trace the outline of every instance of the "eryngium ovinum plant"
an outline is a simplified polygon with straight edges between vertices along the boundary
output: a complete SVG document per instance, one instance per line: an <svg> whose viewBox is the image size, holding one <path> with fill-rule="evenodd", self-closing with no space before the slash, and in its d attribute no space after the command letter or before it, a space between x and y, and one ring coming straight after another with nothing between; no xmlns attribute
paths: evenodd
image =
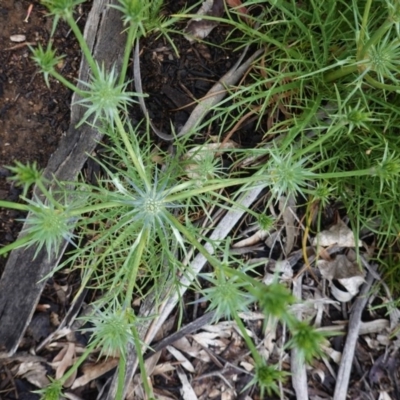
<svg viewBox="0 0 400 400"><path fill-rule="evenodd" d="M148 293L159 296L167 282L182 274L191 273L178 260L188 253L190 245L207 258L213 272L203 275L212 285L203 294L218 318L231 318L235 320L245 339L256 365L254 378L251 382L259 385L262 393L276 391L278 381L285 377L285 373L265 363L248 334L238 314L257 301L267 317L286 324L292 333L291 346L296 346L307 362L320 353L321 335L304 322L298 321L288 310L295 300L288 290L277 282L267 287L247 274L247 267L229 255L229 245L214 243L222 257L210 255L203 246L204 236L191 220L201 206L209 204L226 208L235 206L233 193L227 199L221 191L229 187L243 189L256 185L271 188L271 202L283 195L323 200L330 194L329 184L331 180L367 177L384 189L398 173L398 160L387 147L384 156L374 158L367 166L347 171L335 170L335 159L331 164L321 157L310 160L310 156L325 143L319 136L313 142L304 137L302 148L285 144L265 149L268 162L257 168L251 176L244 178L227 177L216 163L209 162L209 173L201 166L204 179L186 177L179 162L182 155L187 154L188 142L182 138L176 141L177 155L168 157L163 168L156 164L146 123L133 127L126 117L127 108L136 94L127 92L125 79L132 43L151 28L168 36L172 20L161 20L159 16L162 1L120 0L117 6L127 27L127 42L121 72L113 68L108 72L93 59L73 16L73 10L82 0L42 0L54 17L53 33L60 18L66 20L76 36L91 70L91 79L81 90L58 73L56 67L60 58L50 44L45 49L40 46L33 50L33 60L39 65L48 84L50 75L78 93L87 110L81 123L94 123L108 139L108 157L102 163L103 177L93 186L81 182L52 184L56 189L48 190L49 184L34 165L17 165L11 168L16 182L22 185L25 205L1 201L0 205L29 212L25 235L18 241L1 249L0 255L20 246L36 246L37 250L45 248L49 255L57 252L62 239L71 243L71 251L65 265L81 269L83 286L91 286L103 295L93 303L94 312L88 319L92 332L91 340L85 352L66 374L41 392L45 399L59 398L63 384L96 347L103 356L119 356L119 382L117 398L123 398L123 381L128 345L134 345L138 351L141 374L145 376L142 353L146 350L141 342L137 329L142 320L132 308L133 296L145 297ZM340 110L352 110L354 129L371 122L370 114L356 113L347 100ZM261 45L262 26L252 30L246 25L245 30L249 38L257 37ZM41 193L30 200L24 197L33 183ZM300 128L293 128L288 136L293 143L299 143ZM317 103L314 98L304 110L315 113L321 103L320 97ZM154 397L147 380L142 379L147 398ZM311 118L306 116L299 126L306 127ZM260 77L254 76L255 83L250 89L259 87ZM288 38L282 37L281 48Z"/></svg>

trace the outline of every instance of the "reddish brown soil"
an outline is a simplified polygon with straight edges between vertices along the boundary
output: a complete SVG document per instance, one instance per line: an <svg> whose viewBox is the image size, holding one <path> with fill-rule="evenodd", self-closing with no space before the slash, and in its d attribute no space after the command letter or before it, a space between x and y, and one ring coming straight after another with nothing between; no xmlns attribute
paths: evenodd
<svg viewBox="0 0 400 400"><path fill-rule="evenodd" d="M71 92L50 78L50 90L46 85L42 76L30 58L31 52L28 46L47 45L52 27L52 18L48 17L45 8L36 1L14 0L2 0L0 4L0 162L0 200L18 200L19 190L7 180L9 173L5 167L13 165L16 160L26 164L36 162L41 169L45 167L49 158L57 147L59 139L68 128L70 116L70 105ZM74 38L65 24L60 23L56 31L53 43L59 54L65 54L66 56L59 68L63 75L72 80L76 76L80 61L80 53ZM20 228L20 224L14 222L23 216L16 212L0 210L0 244L4 245L14 241ZM26 40L21 43L12 42L9 37L17 35L25 35ZM33 7L28 23L24 21L31 3ZM4 258L0 262L0 274L4 263Z"/></svg>

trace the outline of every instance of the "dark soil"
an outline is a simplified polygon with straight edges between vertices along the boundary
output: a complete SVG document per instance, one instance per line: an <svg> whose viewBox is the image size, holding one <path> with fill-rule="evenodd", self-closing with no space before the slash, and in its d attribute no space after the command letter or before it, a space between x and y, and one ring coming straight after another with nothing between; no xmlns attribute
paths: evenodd
<svg viewBox="0 0 400 400"><path fill-rule="evenodd" d="M148 94L149 98L146 102L153 119L158 124L160 129L167 132L170 128L170 119L176 128L183 126L196 104L195 101L205 95L211 87L233 64L235 60L229 49L209 46L199 43L191 44L181 36L175 36L173 41L179 50L179 58L166 41L161 39L151 38L143 44L143 55L141 59L142 71L142 77L144 92ZM214 31L211 38L212 42L217 45L223 45L226 40L227 31L222 28Z"/></svg>
<svg viewBox="0 0 400 400"><path fill-rule="evenodd" d="M70 120L70 91L54 80L50 79L50 90L46 85L43 78L30 58L30 50L28 46L47 45L52 27L52 18L47 16L47 10L37 2L28 1L2 0L0 7L0 44L0 193L0 199L15 201L21 192L7 180L9 172L5 167L13 165L16 160L22 163L36 163L40 169L47 165L48 160L57 147L60 138L68 128ZM60 22L53 39L53 46L58 49L58 53L66 55L58 70L71 81L77 76L80 62L80 53L77 43L65 24ZM0 244L4 245L14 241L18 235L21 224L15 221L24 216L17 212L0 210ZM10 37L17 34L26 36L26 41L19 43L11 41ZM34 5L28 22L24 22L30 4ZM0 273L4 266L5 260L0 259ZM89 6L84 5L80 12L85 11ZM84 17L78 22L84 25Z"/></svg>

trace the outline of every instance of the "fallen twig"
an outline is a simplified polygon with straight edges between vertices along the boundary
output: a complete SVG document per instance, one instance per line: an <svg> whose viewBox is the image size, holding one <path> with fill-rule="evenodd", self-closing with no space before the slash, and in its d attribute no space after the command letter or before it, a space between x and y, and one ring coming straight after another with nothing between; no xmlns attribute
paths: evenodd
<svg viewBox="0 0 400 400"><path fill-rule="evenodd" d="M160 341L154 346L152 346L151 351L145 358L146 359L154 355L154 353L158 352L182 338L200 329L205 325L209 324L216 312L211 311L203 315L192 322L186 325L177 331L170 335L164 338Z"/></svg>
<svg viewBox="0 0 400 400"><path fill-rule="evenodd" d="M309 399L308 393L307 376L306 369L306 365L303 358L298 349L294 348L291 351L291 361L292 383L294 390L295 390L297 399ZM293 283L293 293L298 299L302 298L302 274ZM302 313L300 309L296 314L296 316L300 321L302 318Z"/></svg>
<svg viewBox="0 0 400 400"><path fill-rule="evenodd" d="M367 294L370 290L375 279L374 274L369 273L366 282L363 286L357 299L354 303L349 321L347 338L342 355L341 362L339 367L333 400L346 400L350 375L353 363L355 348L359 334L361 323L361 314L368 300Z"/></svg>

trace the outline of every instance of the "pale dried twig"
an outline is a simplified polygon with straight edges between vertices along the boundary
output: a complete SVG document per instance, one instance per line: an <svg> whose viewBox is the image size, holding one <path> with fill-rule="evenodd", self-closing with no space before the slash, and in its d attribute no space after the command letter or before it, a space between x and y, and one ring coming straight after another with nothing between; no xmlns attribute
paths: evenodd
<svg viewBox="0 0 400 400"><path fill-rule="evenodd" d="M359 334L361 323L361 314L367 302L368 298L367 294L370 290L375 279L372 273L369 273L365 284L364 284L360 293L352 308L352 312L349 321L347 338L345 346L343 351L338 373L333 400L344 400L347 398L347 394L351 370L353 363L355 348Z"/></svg>
<svg viewBox="0 0 400 400"><path fill-rule="evenodd" d="M304 361L304 359L301 355L299 350L294 347L291 351L291 362L292 382L294 390L295 390L297 399L309 399L308 390L306 368ZM293 282L293 293L297 298L302 299L302 275L295 280ZM298 311L296 317L300 319L302 312Z"/></svg>

